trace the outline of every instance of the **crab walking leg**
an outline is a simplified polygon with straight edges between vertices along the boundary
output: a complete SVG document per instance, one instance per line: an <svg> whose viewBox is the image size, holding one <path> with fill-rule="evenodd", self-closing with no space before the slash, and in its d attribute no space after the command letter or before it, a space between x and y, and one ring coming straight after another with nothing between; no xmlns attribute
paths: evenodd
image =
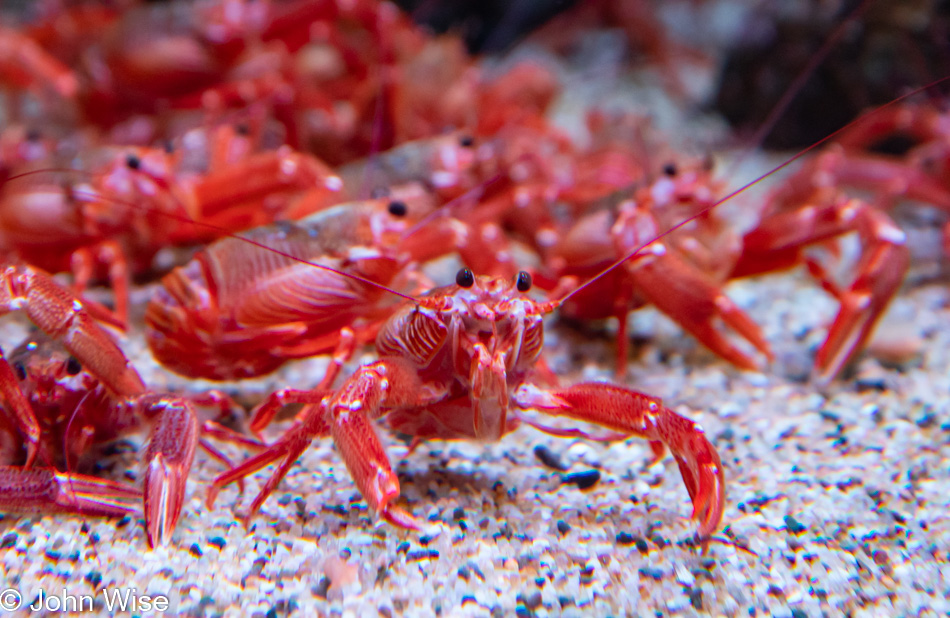
<svg viewBox="0 0 950 618"><path fill-rule="evenodd" d="M286 475L292 466L314 438L328 435L329 429L325 423L322 405L308 405L302 410L293 426L274 444L235 467L217 476L209 488L206 500L206 506L211 509L217 496L222 488L232 483L237 482L276 461L283 460L265 484L250 506L244 518L245 527L258 511L263 503Z"/></svg>
<svg viewBox="0 0 950 618"><path fill-rule="evenodd" d="M308 391L303 391L295 389L283 389L270 394L267 398L255 411L250 423L250 430L255 436L260 437L260 432L267 427L283 406L293 403L310 404L319 404L325 396L329 394L329 389L338 376L343 364L352 357L356 346L356 339L354 331L347 326L339 330L340 339L330 361L325 374L321 381L315 389Z"/></svg>
<svg viewBox="0 0 950 618"><path fill-rule="evenodd" d="M17 310L24 311L29 319L40 329L52 337L60 339L69 351L116 394L133 396L143 394L146 388L140 377L116 344L75 297L57 284L43 271L25 265L11 264L0 269L0 315ZM27 467L35 461L39 437L39 427L31 407L20 391L14 375L0 351L0 391L12 410L14 418L28 444Z"/></svg>
<svg viewBox="0 0 950 618"><path fill-rule="evenodd" d="M897 293L910 267L910 251L906 243L906 236L886 214L867 206L862 206L855 216L855 225L858 229L865 247L857 268L858 274L847 290L839 291L837 295L841 304L838 314L830 327L826 340L816 354L815 371L819 383L826 384L839 373L850 360L865 347L875 326ZM820 269L810 264L810 270L822 280L828 279Z"/></svg>
<svg viewBox="0 0 950 618"><path fill-rule="evenodd" d="M705 539L715 531L721 521L725 500L724 476L719 455L697 424L663 406L660 400L632 390L605 383L583 383L568 388L546 391L525 383L516 391L515 400L520 407L539 411L556 416L564 416L600 425L630 435L634 435L648 439L655 456L659 451L657 443L665 444L673 454L694 507L692 517L699 521L698 536Z"/></svg>
<svg viewBox="0 0 950 618"><path fill-rule="evenodd" d="M108 267L108 277L114 296L115 310L107 310L107 322L120 325L122 330L126 330L128 325L128 310L131 281L131 271L125 253L117 241L103 241L98 246L78 248L71 256L71 268L75 276L74 290L77 296L82 296L94 278L96 266L101 263Z"/></svg>
<svg viewBox="0 0 950 618"><path fill-rule="evenodd" d="M816 354L815 377L820 384L828 384L864 348L874 328L896 294L909 268L910 254L906 236L886 213L860 200L836 195L823 202L807 203L789 211L779 211L768 217L755 229L746 234L743 240L743 252L733 270L731 278L743 277L792 266L804 261L812 275L817 278L825 290L837 297L841 306L824 343ZM862 247L856 277L846 290L841 289L831 279L819 262L803 253L808 246L854 231L858 233Z"/></svg>
<svg viewBox="0 0 950 618"><path fill-rule="evenodd" d="M299 414L295 423L276 443L215 479L208 493L207 504L210 508L221 488L253 473L279 460L283 460L253 502L246 516L249 521L313 439L320 436L331 435L364 499L386 521L405 528L419 529L419 525L412 516L391 504L399 495L399 484L373 425L373 421L383 415L388 408L423 405L432 399L419 377L409 364L399 359L389 358L360 368L333 394L299 391L283 391L271 404L297 402L310 404ZM269 410L264 416L272 416Z"/></svg>
<svg viewBox="0 0 950 618"><path fill-rule="evenodd" d="M367 503L385 520L400 527L418 530L421 526L411 515L391 503L397 499L400 492L399 483L371 420L380 417L382 407L414 407L424 403L424 386L416 371L406 362L390 358L362 367L344 383L339 392L327 403L328 419L331 433L353 479Z"/></svg>
<svg viewBox="0 0 950 618"><path fill-rule="evenodd" d="M637 288L661 311L694 336L704 345L722 358L742 369L757 371L761 369L760 363L735 346L716 324L717 318L738 334L771 362L774 358L768 343L757 324L717 287L711 278L689 264L682 258L673 253L663 253L654 259L633 263L628 269Z"/></svg>
<svg viewBox="0 0 950 618"><path fill-rule="evenodd" d="M116 482L89 476L63 473L47 468L26 469L16 466L0 466L0 512L34 515L44 515L52 513L76 513L99 516L123 516L138 512L137 501L141 499L141 493L137 490Z"/></svg>

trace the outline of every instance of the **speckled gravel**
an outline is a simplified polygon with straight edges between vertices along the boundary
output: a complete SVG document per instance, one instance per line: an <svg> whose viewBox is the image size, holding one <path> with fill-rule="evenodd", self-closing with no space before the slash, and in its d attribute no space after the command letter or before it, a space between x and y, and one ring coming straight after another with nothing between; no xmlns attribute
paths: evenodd
<svg viewBox="0 0 950 618"><path fill-rule="evenodd" d="M497 444L427 442L410 455L404 442L383 433L402 486L402 505L430 526L424 533L407 533L377 521L359 495L329 439L315 441L246 530L239 521L270 469L248 479L244 497L232 486L221 492L211 512L204 505L206 487L221 468L199 451L179 526L169 547L148 551L141 519L113 520L67 516L24 518L4 516L0 524L0 588L16 588L26 603L45 593L95 594L97 612L107 614L99 590L121 587L170 598L174 614L193 616L652 616L934 616L950 615L950 490L950 288L940 282L909 286L895 303L880 329L882 341L895 331L916 345L897 363L885 353L864 355L847 377L820 389L807 380L811 361L836 304L801 272L732 283L726 291L762 326L778 360L765 373L739 372L699 347L662 316L648 309L631 317L638 344L624 384L664 398L668 406L699 421L722 455L728 485L723 527L704 556L692 542L691 503L671 457L650 468L648 444L636 439L610 444L558 439L524 427ZM613 353L610 333L581 332L552 321L547 342L551 368L574 379L611 379ZM324 359L294 364L275 377L229 387L251 404L275 386L316 384ZM160 372L135 333L124 344L154 388L204 388ZM23 319L5 320L1 344L9 351L23 334ZM238 460L246 453L225 447Z"/></svg>

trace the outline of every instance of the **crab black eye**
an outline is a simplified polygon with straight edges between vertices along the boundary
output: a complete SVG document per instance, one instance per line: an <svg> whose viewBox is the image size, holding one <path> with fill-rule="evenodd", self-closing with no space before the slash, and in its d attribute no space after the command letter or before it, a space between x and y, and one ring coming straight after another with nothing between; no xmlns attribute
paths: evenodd
<svg viewBox="0 0 950 618"><path fill-rule="evenodd" d="M16 374L18 380L26 380L27 374L24 365L20 362L16 362L13 364L13 368Z"/></svg>
<svg viewBox="0 0 950 618"><path fill-rule="evenodd" d="M667 176L672 177L676 176L678 171L674 163L671 162L664 165L663 169L663 173Z"/></svg>
<svg viewBox="0 0 950 618"><path fill-rule="evenodd" d="M467 268L462 268L457 272L456 281L457 285L463 288L469 288L474 285L475 279L473 272Z"/></svg>
<svg viewBox="0 0 950 618"><path fill-rule="evenodd" d="M402 217L406 215L408 211L407 205L403 201L394 200L389 203L388 208L388 212L392 215L396 217Z"/></svg>
<svg viewBox="0 0 950 618"><path fill-rule="evenodd" d="M475 138L470 135L465 135L460 137L459 142L461 146L466 148L470 147L474 145Z"/></svg>
<svg viewBox="0 0 950 618"><path fill-rule="evenodd" d="M81 363L74 357L70 356L67 362L66 367L66 371L68 375L73 376L78 374L82 369Z"/></svg>
<svg viewBox="0 0 950 618"><path fill-rule="evenodd" d="M516 281L516 287L518 291L523 292L527 292L531 289L532 285L532 280L531 276L528 272L524 271L520 271L517 276Z"/></svg>
<svg viewBox="0 0 950 618"><path fill-rule="evenodd" d="M133 154L126 155L126 164L130 169L137 170L141 167L141 161L139 157Z"/></svg>
<svg viewBox="0 0 950 618"><path fill-rule="evenodd" d="M250 134L250 128L246 123L240 123L235 126L235 130L237 134L242 136L246 136Z"/></svg>

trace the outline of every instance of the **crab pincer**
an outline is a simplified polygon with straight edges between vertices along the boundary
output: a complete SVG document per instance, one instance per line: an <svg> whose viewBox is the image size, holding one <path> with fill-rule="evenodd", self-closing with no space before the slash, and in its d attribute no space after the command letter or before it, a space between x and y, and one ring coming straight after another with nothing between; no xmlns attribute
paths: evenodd
<svg viewBox="0 0 950 618"><path fill-rule="evenodd" d="M665 407L659 399L622 387L605 383L582 383L571 387L547 392L530 385L523 385L514 396L519 406L535 409L550 415L563 416L597 424L624 434L637 436L650 440L655 456L662 453L662 445L668 447L677 463L693 505L693 518L699 522L698 535L701 540L709 537L720 524L725 502L725 485L722 465L717 451L707 438L699 425Z"/></svg>

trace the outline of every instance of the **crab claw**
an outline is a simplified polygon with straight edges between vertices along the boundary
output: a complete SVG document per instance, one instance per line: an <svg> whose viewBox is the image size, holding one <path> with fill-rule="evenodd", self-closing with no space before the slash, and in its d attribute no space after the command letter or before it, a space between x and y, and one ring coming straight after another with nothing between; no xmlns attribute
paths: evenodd
<svg viewBox="0 0 950 618"><path fill-rule="evenodd" d="M721 521L725 502L725 486L721 462L717 452L696 424L671 412L675 417L675 424L682 425L674 429L684 443L686 448L682 450L671 447L672 451L693 504L692 518L699 522L697 534L700 539L707 539L716 529ZM667 424L673 419L667 419Z"/></svg>
<svg viewBox="0 0 950 618"><path fill-rule="evenodd" d="M628 435L635 435L648 439L655 458L662 451L661 444L668 447L676 460L693 505L692 518L699 522L698 535L701 540L707 539L720 524L725 502L725 485L720 457L698 424L663 406L660 400L632 390L605 383L586 383L548 392L531 385L522 385L515 394L517 405L524 409L535 409L548 414L568 417L597 424Z"/></svg>
<svg viewBox="0 0 950 618"><path fill-rule="evenodd" d="M144 511L147 536L150 547L166 544L175 528L182 508L187 480L198 441L198 419L190 403L177 398L149 396L145 404L146 413L160 415L152 434L145 460L146 466L144 485Z"/></svg>

